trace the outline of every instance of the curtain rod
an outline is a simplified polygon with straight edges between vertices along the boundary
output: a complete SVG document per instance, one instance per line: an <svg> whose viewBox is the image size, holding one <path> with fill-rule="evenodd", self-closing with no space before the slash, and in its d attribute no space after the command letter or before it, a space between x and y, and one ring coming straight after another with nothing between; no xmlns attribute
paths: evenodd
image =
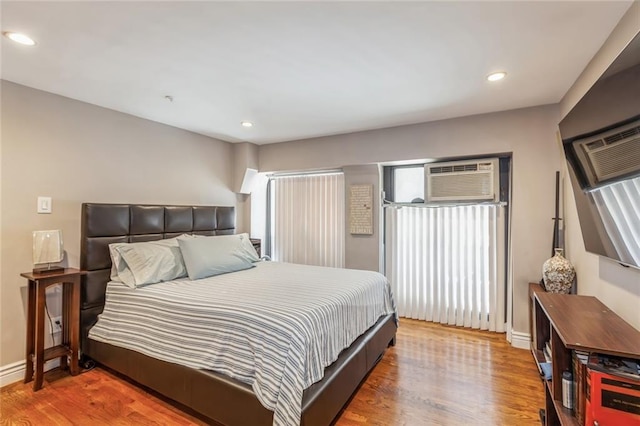
<svg viewBox="0 0 640 426"><path fill-rule="evenodd" d="M506 202L486 202L474 203L470 202L464 203L446 203L438 204L434 203L430 204L426 203L401 203L389 202L384 200L383 208L394 208L399 209L404 207L415 208L437 208L448 207L471 206L506 206L509 204Z"/></svg>

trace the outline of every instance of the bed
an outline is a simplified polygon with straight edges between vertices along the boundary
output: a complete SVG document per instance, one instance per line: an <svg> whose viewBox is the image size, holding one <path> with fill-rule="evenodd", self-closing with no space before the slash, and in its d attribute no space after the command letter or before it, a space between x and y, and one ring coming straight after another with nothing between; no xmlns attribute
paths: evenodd
<svg viewBox="0 0 640 426"><path fill-rule="evenodd" d="M105 308L105 298L111 273L111 260L108 244L150 241L174 238L184 234L205 235L203 236L235 234L235 213L233 207L197 206L171 206L86 203L82 208L81 267L88 273L83 277L81 301L81 350L83 359L91 359L194 410L214 422L227 425L263 425L287 423L263 405L250 385L215 371L179 364L170 359L163 359L121 346L107 343L98 337L90 338L88 333ZM341 351L338 358L321 373L322 379L305 388L302 397L300 425L325 425L331 423L368 373L381 358L387 346L395 343L396 323L394 313L387 313L379 318L347 348ZM248 272L231 274L225 279L254 278L260 269L281 268L274 264L260 264ZM109 292L119 291L117 285L111 282Z"/></svg>

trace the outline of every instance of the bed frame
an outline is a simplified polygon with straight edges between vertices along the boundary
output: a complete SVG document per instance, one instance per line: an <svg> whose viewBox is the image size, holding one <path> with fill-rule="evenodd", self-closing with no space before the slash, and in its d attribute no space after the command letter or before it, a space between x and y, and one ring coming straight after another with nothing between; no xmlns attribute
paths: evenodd
<svg viewBox="0 0 640 426"><path fill-rule="evenodd" d="M106 286L110 276L111 262L108 247L111 243L148 241L174 237L186 233L205 235L222 235L235 233L235 207L197 206L175 206L85 203L82 207L81 227L81 268L88 273L82 277L81 304L81 352L84 360L91 359L197 412L218 423L226 425L272 425L273 413L262 406L249 386L212 371L194 369L158 360L133 351L88 339L88 332L104 308ZM378 362L389 345L395 344L396 322L392 315L383 317L348 348L343 351L336 362L326 368L324 378L304 391L301 424L305 426L328 425L333 421L369 372Z"/></svg>

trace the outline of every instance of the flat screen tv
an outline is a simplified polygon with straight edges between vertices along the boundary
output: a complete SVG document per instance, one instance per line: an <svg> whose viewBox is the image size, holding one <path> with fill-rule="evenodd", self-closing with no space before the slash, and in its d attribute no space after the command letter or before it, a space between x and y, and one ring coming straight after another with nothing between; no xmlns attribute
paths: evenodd
<svg viewBox="0 0 640 426"><path fill-rule="evenodd" d="M638 34L585 95L559 124L560 132L567 161L585 247L587 251L610 258L624 265L640 268L640 34Z"/></svg>

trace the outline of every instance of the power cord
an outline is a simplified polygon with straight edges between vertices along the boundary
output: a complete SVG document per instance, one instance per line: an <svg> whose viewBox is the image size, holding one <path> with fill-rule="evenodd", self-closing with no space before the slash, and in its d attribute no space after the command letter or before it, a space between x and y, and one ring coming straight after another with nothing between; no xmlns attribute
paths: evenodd
<svg viewBox="0 0 640 426"><path fill-rule="evenodd" d="M96 367L96 364L94 360L90 359L86 359L81 361L80 363L85 372L86 371L89 371Z"/></svg>
<svg viewBox="0 0 640 426"><path fill-rule="evenodd" d="M45 311L49 320L50 324L50 334L52 341L54 347L55 345L55 339L53 331L53 323L52 318L49 312L46 300L46 296L45 299Z"/></svg>
<svg viewBox="0 0 640 426"><path fill-rule="evenodd" d="M81 360L80 364L84 371L88 371L93 369L96 365L95 361L91 359L87 358L88 359ZM55 339L53 329L53 321L48 309L47 303L45 297L45 311L49 320L50 326L50 334L54 347L55 345ZM56 319L56 325L61 326L60 321Z"/></svg>

